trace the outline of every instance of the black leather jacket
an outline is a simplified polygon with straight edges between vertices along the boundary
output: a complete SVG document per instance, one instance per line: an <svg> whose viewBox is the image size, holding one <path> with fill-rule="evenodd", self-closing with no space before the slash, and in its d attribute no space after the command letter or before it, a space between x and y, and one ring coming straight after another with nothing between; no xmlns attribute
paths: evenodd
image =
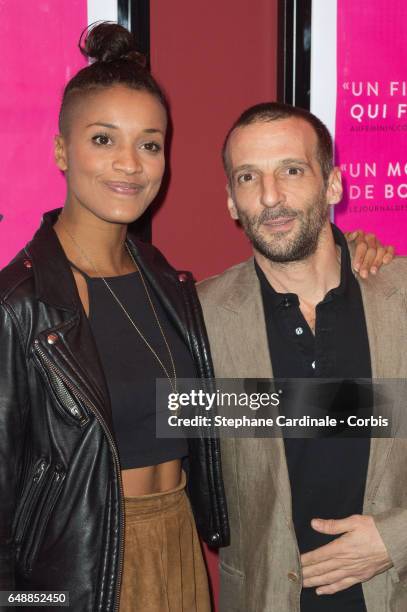
<svg viewBox="0 0 407 612"><path fill-rule="evenodd" d="M30 243L0 274L0 589L69 590L71 610L112 612L117 609L122 567L123 539L123 497L117 447L114 438L108 392L89 324L80 303L72 273L52 226L59 211L45 214L42 225ZM176 273L154 247L138 241L129 234L129 244L136 261L163 303L193 353L199 377L209 378L214 375L199 303L190 273ZM221 473L219 442L213 439L190 440L189 493L199 531L208 544L218 546L226 545L229 538L227 516Z"/></svg>

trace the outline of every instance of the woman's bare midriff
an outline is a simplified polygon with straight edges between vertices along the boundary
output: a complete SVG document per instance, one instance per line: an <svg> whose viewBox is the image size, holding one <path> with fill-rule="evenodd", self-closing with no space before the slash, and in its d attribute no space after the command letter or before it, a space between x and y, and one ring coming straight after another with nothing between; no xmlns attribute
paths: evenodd
<svg viewBox="0 0 407 612"><path fill-rule="evenodd" d="M181 459L176 459L152 466L122 470L122 478L124 494L125 497L131 497L145 495L162 492L173 489L180 484L181 476Z"/></svg>

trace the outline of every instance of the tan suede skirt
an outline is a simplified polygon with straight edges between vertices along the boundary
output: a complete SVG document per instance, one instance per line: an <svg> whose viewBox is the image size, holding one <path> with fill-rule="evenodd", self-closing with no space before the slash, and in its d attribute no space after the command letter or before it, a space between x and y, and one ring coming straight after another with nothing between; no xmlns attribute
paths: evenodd
<svg viewBox="0 0 407 612"><path fill-rule="evenodd" d="M185 490L186 479L183 471L181 484L173 490L144 496L125 498L125 533L124 562L120 603L120 612L210 612L211 608L207 574L200 543L190 505Z"/></svg>

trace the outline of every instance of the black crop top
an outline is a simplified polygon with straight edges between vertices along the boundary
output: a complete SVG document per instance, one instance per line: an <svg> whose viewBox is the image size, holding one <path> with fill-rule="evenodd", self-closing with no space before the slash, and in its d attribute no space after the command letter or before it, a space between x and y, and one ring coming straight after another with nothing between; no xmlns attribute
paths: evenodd
<svg viewBox="0 0 407 612"><path fill-rule="evenodd" d="M141 338L100 278L93 278L78 270L86 278L89 297L89 319L106 378L111 400L113 421L122 469L148 466L187 456L187 444L185 439L156 438L156 378L165 379L165 373L152 353ZM125 275L107 278L107 282L118 297L137 326L154 349L172 377L172 370L169 355L146 294L139 271ZM147 285L149 293L172 354L178 378L194 378L196 374L192 357L185 343L169 318L153 290Z"/></svg>

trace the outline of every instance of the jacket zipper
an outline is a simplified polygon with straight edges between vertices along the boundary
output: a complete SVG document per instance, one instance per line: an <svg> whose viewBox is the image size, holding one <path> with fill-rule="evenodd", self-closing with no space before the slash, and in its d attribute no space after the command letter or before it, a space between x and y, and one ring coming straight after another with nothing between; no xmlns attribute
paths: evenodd
<svg viewBox="0 0 407 612"><path fill-rule="evenodd" d="M38 528L37 534L31 546L31 550L27 554L25 564L25 570L28 574L31 571L33 562L37 555L49 517L52 511L64 478L64 473L62 467L58 463L55 467L52 477L47 485L47 490L44 496L43 508L41 509L43 514L41 522ZM46 511L45 511L44 507L46 507Z"/></svg>
<svg viewBox="0 0 407 612"><path fill-rule="evenodd" d="M35 469L31 479L30 487L25 499L24 506L17 521L14 531L14 541L18 544L22 541L25 530L26 532L27 521L31 514L31 511L42 489L44 481L44 475L47 470L48 466L47 462L42 459Z"/></svg>
<svg viewBox="0 0 407 612"><path fill-rule="evenodd" d="M120 493L121 519L121 531L119 555L118 588L114 610L115 612L119 610L120 596L120 591L122 576L123 564L124 542L124 497L119 458L116 445L105 421L94 404L88 398L84 397L81 393L48 357L40 345L40 342L36 339L34 342L35 349L54 375L58 377L63 381L67 388L71 390L90 410L96 417L104 431L108 439L114 459L118 478Z"/></svg>
<svg viewBox="0 0 407 612"><path fill-rule="evenodd" d="M68 410L70 414L80 425L85 425L89 420L87 416L80 408L61 383L61 379L66 387L70 387L68 379L63 373L58 372L58 377L56 374L56 369L52 362L48 358L45 353L41 348L38 340L34 340L35 349L50 368L49 374L53 383L54 388L59 398L63 404ZM80 396L76 393L75 393L78 397Z"/></svg>

